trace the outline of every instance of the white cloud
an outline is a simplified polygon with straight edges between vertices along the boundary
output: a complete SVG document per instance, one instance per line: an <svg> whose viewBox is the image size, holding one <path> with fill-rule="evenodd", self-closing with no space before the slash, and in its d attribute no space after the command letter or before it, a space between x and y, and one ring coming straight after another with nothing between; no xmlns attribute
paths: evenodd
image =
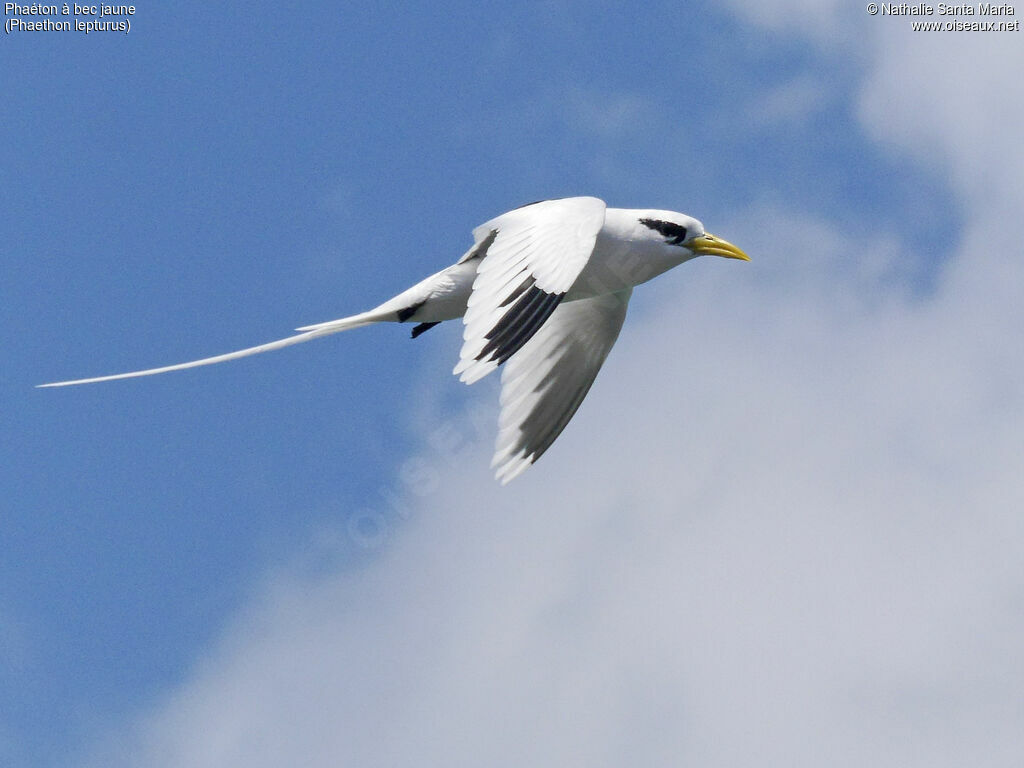
<svg viewBox="0 0 1024 768"><path fill-rule="evenodd" d="M768 90L755 100L748 111L749 119L754 123L769 126L791 127L803 124L809 119L826 108L835 97L833 90L822 78L808 73L804 73Z"/></svg>
<svg viewBox="0 0 1024 768"><path fill-rule="evenodd" d="M997 103L1009 76L984 77L990 66L1020 72L1022 54L1001 48L990 61L954 35L905 54L885 44L865 72L860 115L872 136L950 173L965 213L950 229L951 260L933 295L910 297L899 263L913 259L897 233L879 234L883 246L783 207L751 209L721 230L758 257L752 265L701 260L636 293L634 315L577 419L544 460L513 485L501 490L485 470L490 440L467 423L450 433L468 436L455 450L425 449L401 487L415 514L388 533L381 555L360 570L315 575L277 574L184 683L95 762L141 765L652 765L1017 766L1024 760L1024 571L1022 440L1024 352L1014 336L1021 324L1019 251L1022 203L1017 106ZM956 96L931 79L937 70L962 84Z"/></svg>
<svg viewBox="0 0 1024 768"><path fill-rule="evenodd" d="M949 170L953 181L964 193L964 202L978 211L1010 203L1010 210L1019 210L1020 198L1015 192L1024 173L1024 155L1020 147L1018 126L1024 122L1024 99L1019 98L1019 74L1022 58L1019 33L932 34L912 33L901 27L883 25L878 57L870 69L861 92L860 111L865 125L875 139L916 156L926 164Z"/></svg>
<svg viewBox="0 0 1024 768"><path fill-rule="evenodd" d="M847 3L837 0L771 0L759 3L747 3L740 0L728 0L727 4L740 17L753 24L785 35L794 39L806 38L822 46L826 53L839 53L857 56L870 54L871 34L865 35L865 28L876 21L887 21L868 16L863 4Z"/></svg>
<svg viewBox="0 0 1024 768"><path fill-rule="evenodd" d="M553 100L561 111L568 126L582 135L593 135L606 139L618 139L647 130L652 123L661 123L662 119L657 107L646 97L632 92L602 92L577 86L567 88Z"/></svg>

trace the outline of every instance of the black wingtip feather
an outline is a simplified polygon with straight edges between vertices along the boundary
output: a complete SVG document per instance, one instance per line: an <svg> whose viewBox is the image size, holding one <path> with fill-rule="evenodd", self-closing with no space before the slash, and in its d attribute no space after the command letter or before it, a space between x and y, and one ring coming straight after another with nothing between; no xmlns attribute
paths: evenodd
<svg viewBox="0 0 1024 768"><path fill-rule="evenodd" d="M411 338L415 339L420 335L441 322L436 320L435 322L428 322L420 323L413 328L411 334Z"/></svg>
<svg viewBox="0 0 1024 768"><path fill-rule="evenodd" d="M511 307L485 336L488 342L477 356L476 360L483 360L489 357L498 361L499 365L503 363L517 351L536 333L562 300L564 293L550 294L533 285L525 289Z"/></svg>

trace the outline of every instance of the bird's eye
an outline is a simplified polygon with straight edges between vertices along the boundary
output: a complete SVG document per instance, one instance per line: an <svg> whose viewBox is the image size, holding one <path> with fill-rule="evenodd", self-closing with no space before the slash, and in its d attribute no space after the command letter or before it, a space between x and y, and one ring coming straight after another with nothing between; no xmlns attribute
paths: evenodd
<svg viewBox="0 0 1024 768"><path fill-rule="evenodd" d="M666 237L668 243L674 245L681 245L687 238L687 228L678 224L662 220L645 218L640 220L640 223L647 227L656 231Z"/></svg>

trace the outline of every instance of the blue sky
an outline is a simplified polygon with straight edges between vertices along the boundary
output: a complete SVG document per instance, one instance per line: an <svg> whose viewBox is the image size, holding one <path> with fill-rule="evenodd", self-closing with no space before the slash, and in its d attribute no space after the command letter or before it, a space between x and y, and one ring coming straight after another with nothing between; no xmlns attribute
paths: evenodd
<svg viewBox="0 0 1024 768"><path fill-rule="evenodd" d="M915 36L899 24L825 2L817 16L781 0L766 14L734 4L629 8L595 2L366 6L186 3L138 6L130 34L12 33L0 45L6 118L0 131L3 361L0 466L6 496L0 520L0 762L13 765L170 764L404 764L421 755L428 764L566 764L613 765L638 754L652 764L742 765L744 753L791 765L853 743L852 756L880 766L957 753L942 740L1004 745L988 765L1020 764L1024 716L1008 693L1023 676L1020 560L1024 530L1006 505L1019 497L1020 354L995 343L1018 316L1012 286L1019 286L1019 139L1018 37ZM213 368L91 387L35 391L35 383L174 363L282 337L293 328L369 308L461 255L475 225L524 201L575 194L599 195L614 206L682 209L752 254L751 265L692 263L636 294L622 339L587 403L545 460L504 490L486 472L497 402L493 381L467 389L451 376L460 330L445 326L412 343L405 328L375 327ZM335 726L310 733L300 714L313 703ZM531 710L579 725L551 730L526 716ZM797 737L809 713L820 728L807 744ZM732 747L712 736L746 732ZM888 733L901 722L918 742Z"/></svg>

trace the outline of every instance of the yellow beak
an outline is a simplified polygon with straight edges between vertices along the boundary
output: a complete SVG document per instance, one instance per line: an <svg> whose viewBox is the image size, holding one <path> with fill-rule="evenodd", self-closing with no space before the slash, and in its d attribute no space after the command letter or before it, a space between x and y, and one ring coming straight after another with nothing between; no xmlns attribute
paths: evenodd
<svg viewBox="0 0 1024 768"><path fill-rule="evenodd" d="M745 254L740 248L722 239L707 233L688 241L683 245L697 255L714 255L723 257L750 261L750 257Z"/></svg>

